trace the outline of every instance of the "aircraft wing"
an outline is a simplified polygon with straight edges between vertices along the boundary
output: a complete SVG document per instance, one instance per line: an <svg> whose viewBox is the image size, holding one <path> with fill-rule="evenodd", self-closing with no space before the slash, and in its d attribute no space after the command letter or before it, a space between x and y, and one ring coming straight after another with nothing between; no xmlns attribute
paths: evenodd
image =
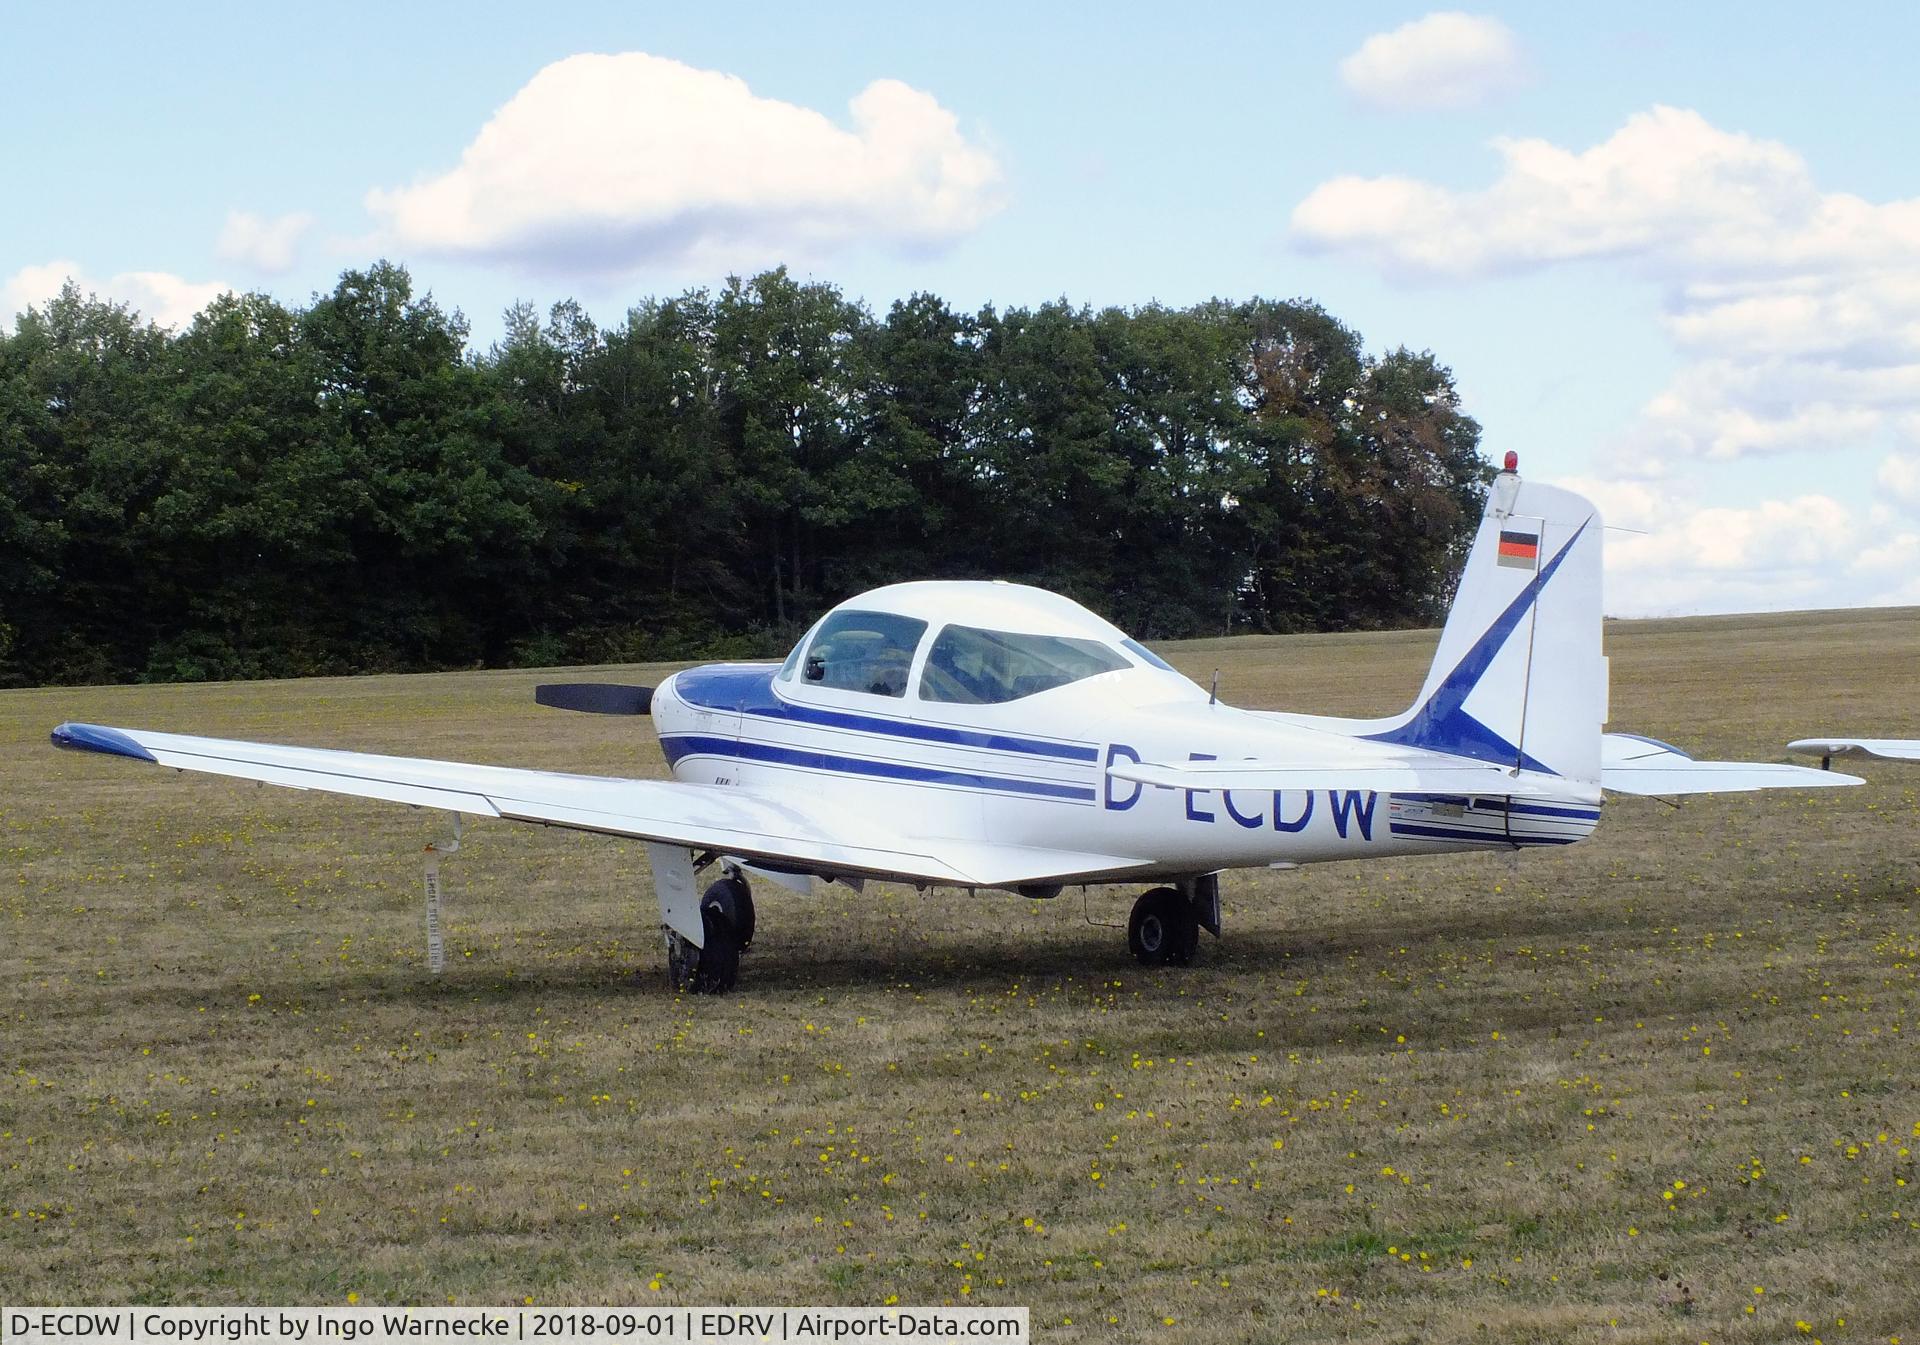
<svg viewBox="0 0 1920 1345"><path fill-rule="evenodd" d="M1864 782L1858 777L1791 764L1712 761L1697 761L1670 744L1632 734L1609 733L1602 736L1602 783L1605 789L1624 794L1651 796L1737 792L1781 788L1813 788L1856 785Z"/></svg>
<svg viewBox="0 0 1920 1345"><path fill-rule="evenodd" d="M1909 761L1920 761L1920 739L1811 738L1792 741L1788 746L1789 751L1820 756L1824 759L1853 756L1886 760Z"/></svg>
<svg viewBox="0 0 1920 1345"><path fill-rule="evenodd" d="M810 799L801 804L732 788L662 780L622 779L219 739L73 723L54 729L51 741L60 748L115 755L178 769L471 814L625 836L801 867L831 876L868 876L964 886L1000 887L1144 867L1136 858L898 834L867 816L855 817Z"/></svg>

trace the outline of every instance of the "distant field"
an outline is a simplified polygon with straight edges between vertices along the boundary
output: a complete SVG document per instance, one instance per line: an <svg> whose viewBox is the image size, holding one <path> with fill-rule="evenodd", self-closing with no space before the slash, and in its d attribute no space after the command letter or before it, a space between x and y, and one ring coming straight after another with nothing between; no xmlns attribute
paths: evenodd
<svg viewBox="0 0 1920 1345"><path fill-rule="evenodd" d="M45 735L62 718L613 774L665 774L649 726L537 709L529 672L0 693L0 911L0 1301L29 1302L578 1302L1027 1304L1041 1340L1758 1342L1920 1339L1920 918L1920 769L1866 764L1864 789L1611 804L1594 840L1561 853L1387 862L1227 879L1225 935L1189 970L1143 971L1117 931L1132 891L1053 900L757 889L761 932L734 996L678 999L667 990L641 845L488 823L446 864L451 966L439 979L424 970L419 849L445 833L440 816L52 752ZM1609 623L1614 723L1710 755L1780 761L1787 738L1832 730L1920 737L1920 611ZM1417 687L1435 637L1414 633L1193 642L1166 652L1236 704L1348 714L1397 710Z"/></svg>

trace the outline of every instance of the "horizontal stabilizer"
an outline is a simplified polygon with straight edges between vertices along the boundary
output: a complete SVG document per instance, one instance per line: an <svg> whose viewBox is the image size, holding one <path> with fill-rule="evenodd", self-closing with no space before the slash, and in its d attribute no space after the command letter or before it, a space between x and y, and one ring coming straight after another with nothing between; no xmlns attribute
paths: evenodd
<svg viewBox="0 0 1920 1345"><path fill-rule="evenodd" d="M1812 738L1792 741L1787 748L1792 752L1821 756L1823 760L1835 757L1856 757L1900 761L1920 761L1920 740L1910 739L1831 738Z"/></svg>
<svg viewBox="0 0 1920 1345"><path fill-rule="evenodd" d="M1641 796L1670 796L1777 789L1836 787L1863 783L1858 777L1791 764L1714 761L1696 761L1680 749L1661 741L1630 734L1608 733L1602 738L1602 784L1608 791Z"/></svg>
<svg viewBox="0 0 1920 1345"><path fill-rule="evenodd" d="M649 715L652 692L652 688L620 684L592 683L539 684L535 689L535 702L543 706L587 713L618 715Z"/></svg>
<svg viewBox="0 0 1920 1345"><path fill-rule="evenodd" d="M1434 754L1424 754L1426 759L1352 764L1307 764L1253 760L1226 760L1163 764L1116 761L1107 768L1111 777L1150 785L1188 790L1352 790L1378 792L1440 793L1598 801L1598 789L1580 782L1536 772L1521 772Z"/></svg>

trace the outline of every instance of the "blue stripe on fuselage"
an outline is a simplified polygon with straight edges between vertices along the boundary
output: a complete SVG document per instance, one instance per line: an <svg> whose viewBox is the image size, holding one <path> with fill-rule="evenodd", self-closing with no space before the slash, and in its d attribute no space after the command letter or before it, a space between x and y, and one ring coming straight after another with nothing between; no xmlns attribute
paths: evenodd
<svg viewBox="0 0 1920 1345"><path fill-rule="evenodd" d="M1096 798L1093 788L1041 781L1016 779L900 763L843 756L765 743L699 735L664 735L660 741L671 765L690 755L710 755L883 779L1020 794L1090 803Z"/></svg>
<svg viewBox="0 0 1920 1345"><path fill-rule="evenodd" d="M1582 838L1578 836L1544 836L1510 835L1497 831L1476 831L1395 821L1390 822L1390 835L1397 837L1465 841L1498 846L1554 845L1569 844Z"/></svg>
<svg viewBox="0 0 1920 1345"><path fill-rule="evenodd" d="M778 696L772 689L773 670L758 667L742 668L717 667L688 670L677 675L672 686L683 701L702 708L736 712L754 717L797 724L852 730L902 739L1016 753L1091 764L1099 760L1096 746L958 728L795 704Z"/></svg>

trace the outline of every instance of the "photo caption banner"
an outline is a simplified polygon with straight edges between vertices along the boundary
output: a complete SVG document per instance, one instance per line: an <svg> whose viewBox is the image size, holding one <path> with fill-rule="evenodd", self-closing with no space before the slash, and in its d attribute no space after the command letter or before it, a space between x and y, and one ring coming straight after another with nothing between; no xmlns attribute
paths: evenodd
<svg viewBox="0 0 1920 1345"><path fill-rule="evenodd" d="M629 1308L391 1308L333 1307L168 1308L116 1307L0 1308L0 1341L7 1345L417 1345L422 1341L539 1343L550 1345L785 1345L789 1342L926 1341L983 1341L1028 1345L1029 1313L1027 1308L888 1307L870 1308L715 1307Z"/></svg>

